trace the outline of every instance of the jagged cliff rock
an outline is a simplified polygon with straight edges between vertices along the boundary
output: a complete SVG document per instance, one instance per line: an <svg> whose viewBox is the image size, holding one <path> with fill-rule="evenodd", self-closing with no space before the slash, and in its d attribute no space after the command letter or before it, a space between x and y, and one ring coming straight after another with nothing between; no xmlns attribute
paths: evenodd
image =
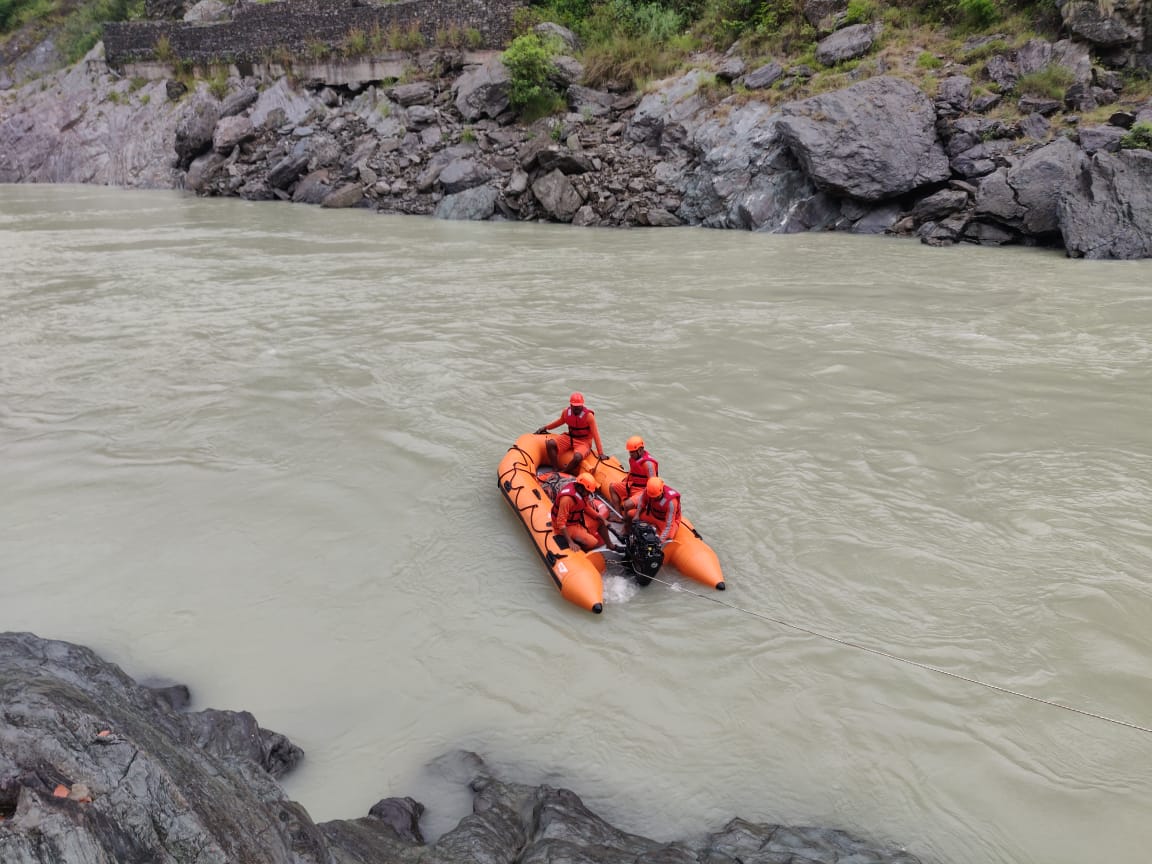
<svg viewBox="0 0 1152 864"><path fill-rule="evenodd" d="M1079 158L1118 150L1126 128L1147 117L1137 111L1116 113L1112 124L1055 134L1049 117L1061 101L1019 97L1024 116L1015 122L980 115L1005 97L973 94L973 81L960 74L942 80L933 100L906 80L879 74L843 89L773 106L745 82L801 78L811 72L770 63L748 73L737 57L716 58L717 75L697 67L639 97L567 84L570 113L524 127L508 108L508 76L495 52L467 64L460 52L434 50L412 59L423 77L414 81L372 80L327 84L313 76L231 78L223 90L200 81L189 94L182 82L121 78L104 65L98 50L75 67L0 95L0 181L94 183L186 189L197 194L289 201L454 219L546 220L615 227L696 225L770 231L843 230L916 236L933 246L960 242L1065 246L1070 255L1146 256L1141 210L1127 205L1151 195L1144 171L1115 170L1085 186ZM1067 68L1071 82L1063 104L1082 110L1115 100L1119 77L1093 66L1084 44L1032 39L1014 52L990 57L986 73L1007 87L1024 75L1053 64ZM1078 217L1084 187L1093 190L1092 221ZM744 88L727 96L714 83L730 79ZM1088 224L1109 242L1084 241Z"/></svg>
<svg viewBox="0 0 1152 864"><path fill-rule="evenodd" d="M735 864L740 861L801 861L812 864L918 864L910 853L874 846L836 829L755 824L736 819L700 844L663 843L620 831L587 809L572 791L504 782L492 775L478 755L463 752L449 756L474 794L473 813L433 844L426 844L418 823L424 806L410 798L386 798L374 804L365 817L315 824L299 804L286 799L276 780L299 762L303 754L283 736L260 728L250 713L227 711L184 711L190 695L181 685L145 688L86 648L27 634L0 633L0 861L10 864L165 862L295 864L498 864L593 861L603 864Z"/></svg>

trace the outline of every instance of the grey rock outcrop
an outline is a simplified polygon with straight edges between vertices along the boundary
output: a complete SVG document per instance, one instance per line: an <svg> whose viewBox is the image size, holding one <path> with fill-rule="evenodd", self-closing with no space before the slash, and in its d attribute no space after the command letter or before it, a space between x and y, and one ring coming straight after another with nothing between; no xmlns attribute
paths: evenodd
<svg viewBox="0 0 1152 864"><path fill-rule="evenodd" d="M841 62L863 56L871 49L882 30L881 24L856 24L835 32L820 41L816 48L816 60L826 66L833 66Z"/></svg>
<svg viewBox="0 0 1152 864"><path fill-rule="evenodd" d="M181 107L168 101L163 82L152 82L134 91L130 81L111 79L103 63L101 46L97 46L78 64L45 77L20 89L20 98L0 107L0 182L85 183L152 188L174 188L180 179L173 165L173 144Z"/></svg>
<svg viewBox="0 0 1152 864"><path fill-rule="evenodd" d="M1062 192L1069 184L1079 163L1082 151L1066 139L1058 139L1031 152L1005 169L1000 169L981 180L975 200L975 215L997 221L1033 236L1041 238L1057 233L1060 226L1058 205Z"/></svg>
<svg viewBox="0 0 1152 864"><path fill-rule="evenodd" d="M1104 46L1112 46L1139 43L1143 36L1143 29L1140 23L1140 15L1145 14L1141 3L1104 5L1090 0L1073 0L1058 5L1062 19L1070 32L1090 42ZM1123 12L1127 6L1133 7L1126 17Z"/></svg>
<svg viewBox="0 0 1152 864"><path fill-rule="evenodd" d="M486 117L494 118L499 116L509 108L510 77L507 70L498 57L494 57L484 64L464 73L456 82L454 89L456 94L455 103L456 109L465 120L471 121Z"/></svg>
<svg viewBox="0 0 1152 864"><path fill-rule="evenodd" d="M884 76L866 80L850 87L783 106L780 130L798 160L818 187L834 193L868 201L878 201L907 193L927 185L942 182L950 176L948 159L936 134L934 107L921 90L903 80Z"/></svg>
<svg viewBox="0 0 1152 864"><path fill-rule="evenodd" d="M769 87L782 77L784 70L777 62L771 62L756 69L744 76L743 83L745 87L752 90L765 88Z"/></svg>
<svg viewBox="0 0 1152 864"><path fill-rule="evenodd" d="M189 94L181 81L120 80L108 72L97 49L76 67L0 95L0 182L68 182L186 189L202 194L469 219L549 220L601 226L691 225L777 232L835 230L915 236L935 245L956 242L1061 244L1063 235L1055 203L1073 182L1072 157L1119 151L1123 129L1152 119L1152 110L1128 100L1107 126L1077 125L1069 111L1088 112L1117 100L1125 76L1097 65L1082 42L1032 39L1015 50L993 35L968 40L965 51L991 45L985 72L1003 93L980 92L984 84L959 73L942 79L933 100L903 79L881 76L798 101L779 103L781 89L805 88L813 70L768 63L749 72L735 49L710 64L732 83L731 92L701 67L657 84L649 92L621 95L568 82L579 70L555 77L572 111L528 126L508 106L508 75L497 54L465 70L463 52L439 48L414 55L412 68L428 78L399 84L376 80L337 84L320 77L228 79L225 93L200 81ZM1011 93L1022 77L1054 66L1067 68L1071 82L1061 99ZM1101 231L1127 237L1135 229L1122 205L1095 208ZM1112 193L1117 200L1140 200L1141 171L1112 172L1125 182ZM1097 254L1136 254L1141 242L1083 242ZM1012 122L979 116L1001 100L1024 113ZM839 27L844 11L839 1L809 6ZM887 62L880 56L851 73L867 75ZM1103 173L1090 188L1112 189ZM835 31L828 47L853 30ZM776 84L771 95L756 90Z"/></svg>
<svg viewBox="0 0 1152 864"><path fill-rule="evenodd" d="M1103 152L1078 158L1072 182L1061 192L1058 203L1058 220L1063 240L1069 255L1091 259L1118 258L1126 259L1152 257L1152 152L1145 150L1125 150L1115 154Z"/></svg>
<svg viewBox="0 0 1152 864"><path fill-rule="evenodd" d="M275 778L294 767L303 754L283 736L263 730L247 712L209 710L187 713L174 709L171 686L153 692L85 648L23 634L0 633L0 816L0 859L6 864L171 862L293 864L476 864L480 862L597 862L601 864L804 861L808 864L919 864L913 855L871 844L837 829L756 824L737 819L699 843L663 843L619 830L589 810L574 791L509 783L497 779L477 755L459 751L441 759L473 793L473 812L433 844L426 845L418 824L424 807L409 797L379 800L364 817L316 824L299 804L286 799Z"/></svg>
<svg viewBox="0 0 1152 864"><path fill-rule="evenodd" d="M445 196L438 204L434 213L437 218L449 220L465 220L472 221L485 220L492 217L500 194L489 186L477 186L458 193Z"/></svg>

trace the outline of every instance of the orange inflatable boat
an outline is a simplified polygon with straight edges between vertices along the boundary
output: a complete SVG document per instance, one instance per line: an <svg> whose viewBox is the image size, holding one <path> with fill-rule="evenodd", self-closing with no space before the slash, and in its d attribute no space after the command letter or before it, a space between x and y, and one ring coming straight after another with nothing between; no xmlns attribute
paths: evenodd
<svg viewBox="0 0 1152 864"><path fill-rule="evenodd" d="M606 560L600 552L585 552L579 548L568 548L565 539L554 534L551 528L552 501L546 492L537 471L545 458L548 435L525 434L520 436L501 461L498 470L498 481L501 492L522 521L555 583L565 599L583 608L598 614L603 610L603 574Z"/></svg>
<svg viewBox="0 0 1152 864"><path fill-rule="evenodd" d="M584 551L578 548L566 548L564 539L555 537L551 529L551 500L538 470L546 457L546 445L549 435L526 434L519 437L500 462L498 476L499 489L520 519L563 597L576 605L596 613L603 611L603 574L606 565L605 550ZM708 587L723 591L726 587L717 554L702 538L688 519L683 517L676 537L664 546L664 563L672 565L685 576ZM600 493L607 501L610 483L623 479L628 472L614 456L601 459L591 455L584 460L581 470L591 473L597 479Z"/></svg>

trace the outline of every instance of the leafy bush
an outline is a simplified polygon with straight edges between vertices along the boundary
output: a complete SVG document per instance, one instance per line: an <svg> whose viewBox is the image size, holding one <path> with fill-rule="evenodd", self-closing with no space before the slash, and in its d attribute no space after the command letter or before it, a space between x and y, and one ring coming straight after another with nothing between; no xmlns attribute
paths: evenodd
<svg viewBox="0 0 1152 864"><path fill-rule="evenodd" d="M1142 121L1134 124L1131 128L1120 140L1120 146L1124 149L1141 149L1152 150L1152 122Z"/></svg>
<svg viewBox="0 0 1152 864"><path fill-rule="evenodd" d="M50 0L0 0L0 34L34 20L45 17L55 11L55 4Z"/></svg>
<svg viewBox="0 0 1152 864"><path fill-rule="evenodd" d="M553 69L554 48L534 33L528 33L515 38L500 58L510 74L510 87L509 98L512 106L522 111L532 103L544 100L555 100L558 96L549 79Z"/></svg>
<svg viewBox="0 0 1152 864"><path fill-rule="evenodd" d="M65 19L59 43L60 49L70 64L80 60L102 37L103 23L111 21L122 21L143 17L143 0L96 0L94 2L78 6Z"/></svg>
<svg viewBox="0 0 1152 864"><path fill-rule="evenodd" d="M928 51L923 51L918 56L916 62L917 67L923 69L934 69L939 68L943 65L943 61L934 54Z"/></svg>

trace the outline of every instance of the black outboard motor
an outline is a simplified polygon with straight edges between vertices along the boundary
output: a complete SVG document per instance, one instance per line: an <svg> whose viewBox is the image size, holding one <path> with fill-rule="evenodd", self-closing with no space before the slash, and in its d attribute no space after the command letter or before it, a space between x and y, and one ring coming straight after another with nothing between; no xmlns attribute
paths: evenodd
<svg viewBox="0 0 1152 864"><path fill-rule="evenodd" d="M648 585L661 568L664 560L663 548L654 526L647 522L636 519L632 523L626 542L626 560L636 577L637 582L642 586Z"/></svg>

